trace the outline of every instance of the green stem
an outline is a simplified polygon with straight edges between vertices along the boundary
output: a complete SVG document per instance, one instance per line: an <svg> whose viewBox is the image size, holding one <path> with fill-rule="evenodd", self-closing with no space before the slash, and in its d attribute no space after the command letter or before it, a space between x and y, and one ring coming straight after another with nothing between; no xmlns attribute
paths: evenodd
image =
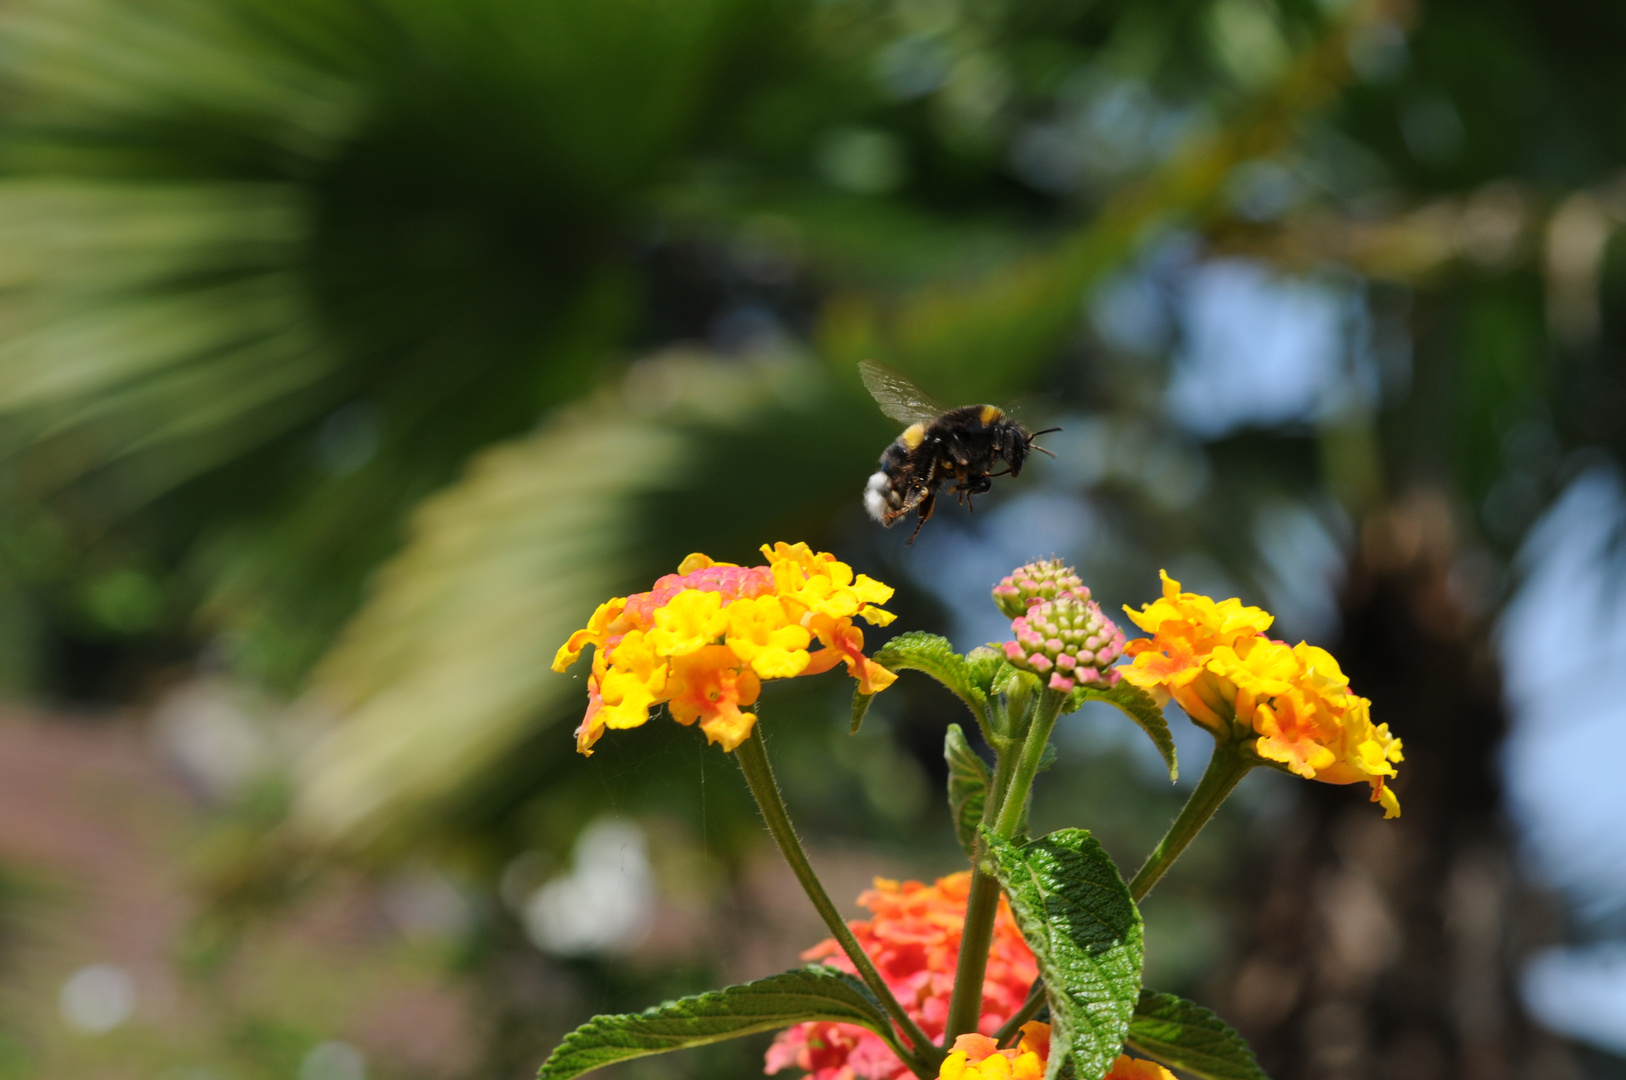
<svg viewBox="0 0 1626 1080"><path fill-rule="evenodd" d="M1241 743L1217 741L1213 755L1199 783L1159 844L1147 859L1130 884L1131 895L1137 903L1142 900L1202 829L1235 787L1255 764L1242 754Z"/></svg>
<svg viewBox="0 0 1626 1080"><path fill-rule="evenodd" d="M912 1053L900 1055L918 1076L934 1076L942 1055L893 995L830 898L810 864L792 823L770 765L760 732L757 728L735 749L735 756L772 837L817 911L854 965L861 979L876 997L912 1048Z"/></svg>
<svg viewBox="0 0 1626 1080"><path fill-rule="evenodd" d="M960 1034L976 1031L980 1019L983 987L1000 894L999 883L978 865L974 871L943 1045L946 1050ZM995 785L985 804L983 822L1000 840L1007 840L1019 830L1025 818L1028 793L1066 695L1047 689L1041 691L1026 732L1021 735L1020 754L1015 756L1006 748L996 746L997 761Z"/></svg>
<svg viewBox="0 0 1626 1080"><path fill-rule="evenodd" d="M1008 840L1020 830L1025 820L1029 793L1051 733L1066 698L1064 693L1046 688L1042 691L1024 740L1009 789L1005 794L992 830L997 839Z"/></svg>
<svg viewBox="0 0 1626 1080"><path fill-rule="evenodd" d="M1042 979L1036 979L1032 985L1029 995L1023 1005L993 1036L997 1044L1003 1047L1006 1042L1015 1036L1023 1025L1034 1018L1045 1004L1046 998Z"/></svg>
<svg viewBox="0 0 1626 1080"><path fill-rule="evenodd" d="M946 1021L943 1046L946 1051L960 1034L977 1030L981 1014L982 990L1000 896L999 882L974 864L953 989ZM992 825L1017 765L1016 755L998 750L996 745L996 767L991 789L986 796L982 821L985 826ZM983 845L979 838L978 851L980 855Z"/></svg>

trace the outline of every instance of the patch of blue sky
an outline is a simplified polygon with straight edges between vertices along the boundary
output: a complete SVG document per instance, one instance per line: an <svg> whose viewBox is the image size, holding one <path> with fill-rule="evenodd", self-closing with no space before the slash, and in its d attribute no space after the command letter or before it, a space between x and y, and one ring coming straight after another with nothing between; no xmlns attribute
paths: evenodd
<svg viewBox="0 0 1626 1080"><path fill-rule="evenodd" d="M1626 743L1626 705L1618 691L1618 674L1626 668L1626 499L1619 473L1600 465L1577 477L1531 532L1518 560L1522 580L1501 621L1498 644L1513 724L1501 755L1511 811L1528 865L1564 893L1582 919L1600 925L1626 914L1626 785L1621 784L1619 760ZM1603 941L1540 953L1525 970L1522 991L1532 1015L1559 1032L1618 1051L1626 1051L1626 942Z"/></svg>
<svg viewBox="0 0 1626 1080"><path fill-rule="evenodd" d="M1364 300L1358 288L1338 281L1283 276L1253 259L1219 259L1196 265L1184 279L1178 304L1179 339L1164 403L1171 418L1201 438L1217 438L1247 427L1273 427L1309 423L1371 401L1377 392L1377 373L1365 341L1369 338Z"/></svg>

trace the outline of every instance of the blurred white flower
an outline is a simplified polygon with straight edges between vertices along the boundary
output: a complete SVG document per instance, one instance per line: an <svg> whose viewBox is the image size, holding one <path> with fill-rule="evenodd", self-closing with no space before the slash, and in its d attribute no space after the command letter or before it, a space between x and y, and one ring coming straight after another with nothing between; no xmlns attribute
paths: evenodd
<svg viewBox="0 0 1626 1080"><path fill-rule="evenodd" d="M78 969L62 984L58 999L59 1014L64 1024L71 1029L86 1034L102 1034L120 1026L132 1016L135 1004L135 989L133 979L125 969L109 964L93 964Z"/></svg>
<svg viewBox="0 0 1626 1080"><path fill-rule="evenodd" d="M649 932L657 899L644 831L634 822L616 818L602 818L589 825L578 838L573 853L573 870L549 881L534 892L523 909L524 926L533 943L545 951L561 955L579 955L624 952L637 946Z"/></svg>
<svg viewBox="0 0 1626 1080"><path fill-rule="evenodd" d="M317 1045L308 1052L301 1063L298 1074L298 1080L365 1080L367 1072L365 1058L359 1049L345 1041L331 1040Z"/></svg>

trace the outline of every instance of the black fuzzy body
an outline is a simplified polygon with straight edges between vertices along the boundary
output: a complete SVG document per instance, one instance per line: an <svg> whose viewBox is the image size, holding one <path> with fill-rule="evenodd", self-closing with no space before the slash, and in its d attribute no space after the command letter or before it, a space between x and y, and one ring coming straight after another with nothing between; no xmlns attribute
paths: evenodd
<svg viewBox="0 0 1626 1080"><path fill-rule="evenodd" d="M873 518L889 528L912 509L918 513L916 531L931 516L939 488L952 481L951 491L969 507L972 497L989 491L993 475L1019 475L1033 441L1024 427L992 405L971 405L948 410L929 422L909 426L881 455L879 470L870 477L865 496L866 507Z"/></svg>

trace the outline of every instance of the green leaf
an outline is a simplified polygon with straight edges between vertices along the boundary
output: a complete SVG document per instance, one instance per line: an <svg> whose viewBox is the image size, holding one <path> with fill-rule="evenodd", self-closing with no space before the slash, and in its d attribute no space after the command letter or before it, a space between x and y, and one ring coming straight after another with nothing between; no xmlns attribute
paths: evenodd
<svg viewBox="0 0 1626 1080"><path fill-rule="evenodd" d="M855 978L825 966L813 965L763 979L672 1001L640 1013L597 1016L566 1036L541 1067L538 1080L564 1080L622 1060L702 1045L813 1020L834 1021L859 1025L892 1040L882 1008Z"/></svg>
<svg viewBox="0 0 1626 1080"><path fill-rule="evenodd" d="M1064 711L1073 712L1087 700L1099 700L1111 703L1134 720L1153 741L1168 766L1171 780L1178 779L1178 765L1175 745L1162 710L1147 692L1126 682L1121 682L1110 690L1081 687L1071 693Z"/></svg>
<svg viewBox="0 0 1626 1080"><path fill-rule="evenodd" d="M960 697L982 724L987 725L990 721L987 695L976 683L972 668L964 657L955 652L947 639L941 636L917 631L905 633L894 638L872 656L873 660L892 670L917 670L929 675Z"/></svg>
<svg viewBox="0 0 1626 1080"><path fill-rule="evenodd" d="M852 703L852 711L850 729L850 734L858 734L875 696L873 693L866 694L859 690L855 690Z"/></svg>
<svg viewBox="0 0 1626 1080"><path fill-rule="evenodd" d="M1268 1080L1247 1043L1239 1034L1210 1010L1174 995L1143 990L1131 1021L1127 1043L1132 1049L1204 1080Z"/></svg>
<svg viewBox="0 0 1626 1080"><path fill-rule="evenodd" d="M990 781L990 774L986 764L973 750L959 724L949 724L946 733L944 755L949 768L948 783L948 797L957 836L968 857L975 858L975 846Z"/></svg>
<svg viewBox="0 0 1626 1080"><path fill-rule="evenodd" d="M1069 1057L1082 1080L1094 1080L1104 1074L1121 1051L1139 993L1143 956L1143 933L1140 913L1114 863L1087 830L1066 828L1022 845L989 839L996 873L1009 899L1014 916L1036 958L1050 1006L1054 1045L1067 1048L1067 1053L1052 1053L1047 1076L1051 1080L1061 1074Z"/></svg>

